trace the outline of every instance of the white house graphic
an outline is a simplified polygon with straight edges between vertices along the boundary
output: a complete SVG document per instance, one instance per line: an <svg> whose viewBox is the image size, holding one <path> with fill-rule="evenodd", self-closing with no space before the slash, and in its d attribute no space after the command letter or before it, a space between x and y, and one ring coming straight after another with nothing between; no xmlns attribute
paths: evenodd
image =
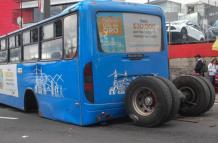
<svg viewBox="0 0 218 143"><path fill-rule="evenodd" d="M62 85L63 81L61 73L59 76L59 74L55 74L53 77L44 73L43 73L42 69L40 69L36 68L36 72L35 75L36 73L35 86L35 92L39 94L46 95L50 94L51 96L56 97L63 97L63 89Z"/></svg>
<svg viewBox="0 0 218 143"><path fill-rule="evenodd" d="M107 77L112 77L113 75L113 79L114 78L112 87L110 87L109 91L109 95L114 95L119 94L117 95L125 94L125 90L128 85L129 85L129 81L127 72L125 70L124 74L121 74L119 73L115 70L113 74L112 74Z"/></svg>

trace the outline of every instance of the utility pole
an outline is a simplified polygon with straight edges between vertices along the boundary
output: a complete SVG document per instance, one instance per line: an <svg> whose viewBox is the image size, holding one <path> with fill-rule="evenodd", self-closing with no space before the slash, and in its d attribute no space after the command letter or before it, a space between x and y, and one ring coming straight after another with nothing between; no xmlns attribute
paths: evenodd
<svg viewBox="0 0 218 143"><path fill-rule="evenodd" d="M149 5L150 0L148 0L147 2Z"/></svg>
<svg viewBox="0 0 218 143"><path fill-rule="evenodd" d="M50 17L50 0L38 0L38 7L41 14L43 16L42 19L45 19Z"/></svg>
<svg viewBox="0 0 218 143"><path fill-rule="evenodd" d="M20 0L20 15L21 19L20 28L23 28L23 18L22 5L22 0Z"/></svg>
<svg viewBox="0 0 218 143"><path fill-rule="evenodd" d="M44 19L51 17L50 16L50 0L44 0Z"/></svg>

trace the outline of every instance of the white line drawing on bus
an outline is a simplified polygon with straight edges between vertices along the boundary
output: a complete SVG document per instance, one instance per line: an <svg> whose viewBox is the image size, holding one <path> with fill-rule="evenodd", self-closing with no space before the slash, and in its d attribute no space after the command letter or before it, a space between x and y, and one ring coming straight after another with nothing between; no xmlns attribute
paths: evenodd
<svg viewBox="0 0 218 143"><path fill-rule="evenodd" d="M117 95L125 94L125 90L126 88L129 84L130 80L128 78L128 74L125 70L124 74L121 74L116 71L118 70L115 70L114 73L113 73L107 77L112 77L114 78L112 87L109 88L109 95L114 95L119 94Z"/></svg>
<svg viewBox="0 0 218 143"><path fill-rule="evenodd" d="M132 81L139 77L141 77L136 75L132 76L128 76L128 74L126 70L122 75L122 73L118 73L116 69L115 70L112 74L111 73L108 77L108 78L113 77L114 79L113 78L113 83L112 87L109 88L109 95L116 95L116 94L120 95L125 94L125 91L128 86L130 83ZM158 73L151 73L150 75L156 76L160 74Z"/></svg>
<svg viewBox="0 0 218 143"><path fill-rule="evenodd" d="M36 74L35 78L36 76L35 83L35 92L39 94L46 95L51 94L51 96L56 97L63 97L63 88L61 84L62 83L64 82L62 78L62 74L55 74L55 76L53 76L53 77L44 73L43 73L42 69L40 69L36 68L36 73L34 74Z"/></svg>

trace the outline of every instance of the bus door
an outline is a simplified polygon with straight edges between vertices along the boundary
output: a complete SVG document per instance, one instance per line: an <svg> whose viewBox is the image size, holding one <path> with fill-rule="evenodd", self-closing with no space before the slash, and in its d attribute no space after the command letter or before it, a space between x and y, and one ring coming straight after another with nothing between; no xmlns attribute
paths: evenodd
<svg viewBox="0 0 218 143"><path fill-rule="evenodd" d="M162 41L162 31L161 18L157 16L145 14L133 13L107 12L98 12L97 15L97 32L98 42L97 51L93 60L94 60L93 72L94 82L95 102L100 104L105 103L114 103L123 102L126 87L128 86L130 82L139 76L154 74L160 74L165 77L168 77L168 71L167 67L168 61L166 51L162 50L163 46Z"/></svg>

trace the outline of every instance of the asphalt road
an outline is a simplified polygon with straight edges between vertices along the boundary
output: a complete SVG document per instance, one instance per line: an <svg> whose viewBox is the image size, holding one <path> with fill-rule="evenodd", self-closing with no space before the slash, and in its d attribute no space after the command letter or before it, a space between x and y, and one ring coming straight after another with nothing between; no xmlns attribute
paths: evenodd
<svg viewBox="0 0 218 143"><path fill-rule="evenodd" d="M81 127L59 122L46 119L40 117L36 114L27 114L21 111L11 108L0 105L0 143L218 143L218 105L216 104L210 111L203 116L199 117L191 118L184 118L180 117L168 123L163 126L156 128L147 128L134 126L130 120L126 119L122 119L110 122L110 124L104 126L100 125L89 127ZM12 118L5 118L10 117Z"/></svg>

